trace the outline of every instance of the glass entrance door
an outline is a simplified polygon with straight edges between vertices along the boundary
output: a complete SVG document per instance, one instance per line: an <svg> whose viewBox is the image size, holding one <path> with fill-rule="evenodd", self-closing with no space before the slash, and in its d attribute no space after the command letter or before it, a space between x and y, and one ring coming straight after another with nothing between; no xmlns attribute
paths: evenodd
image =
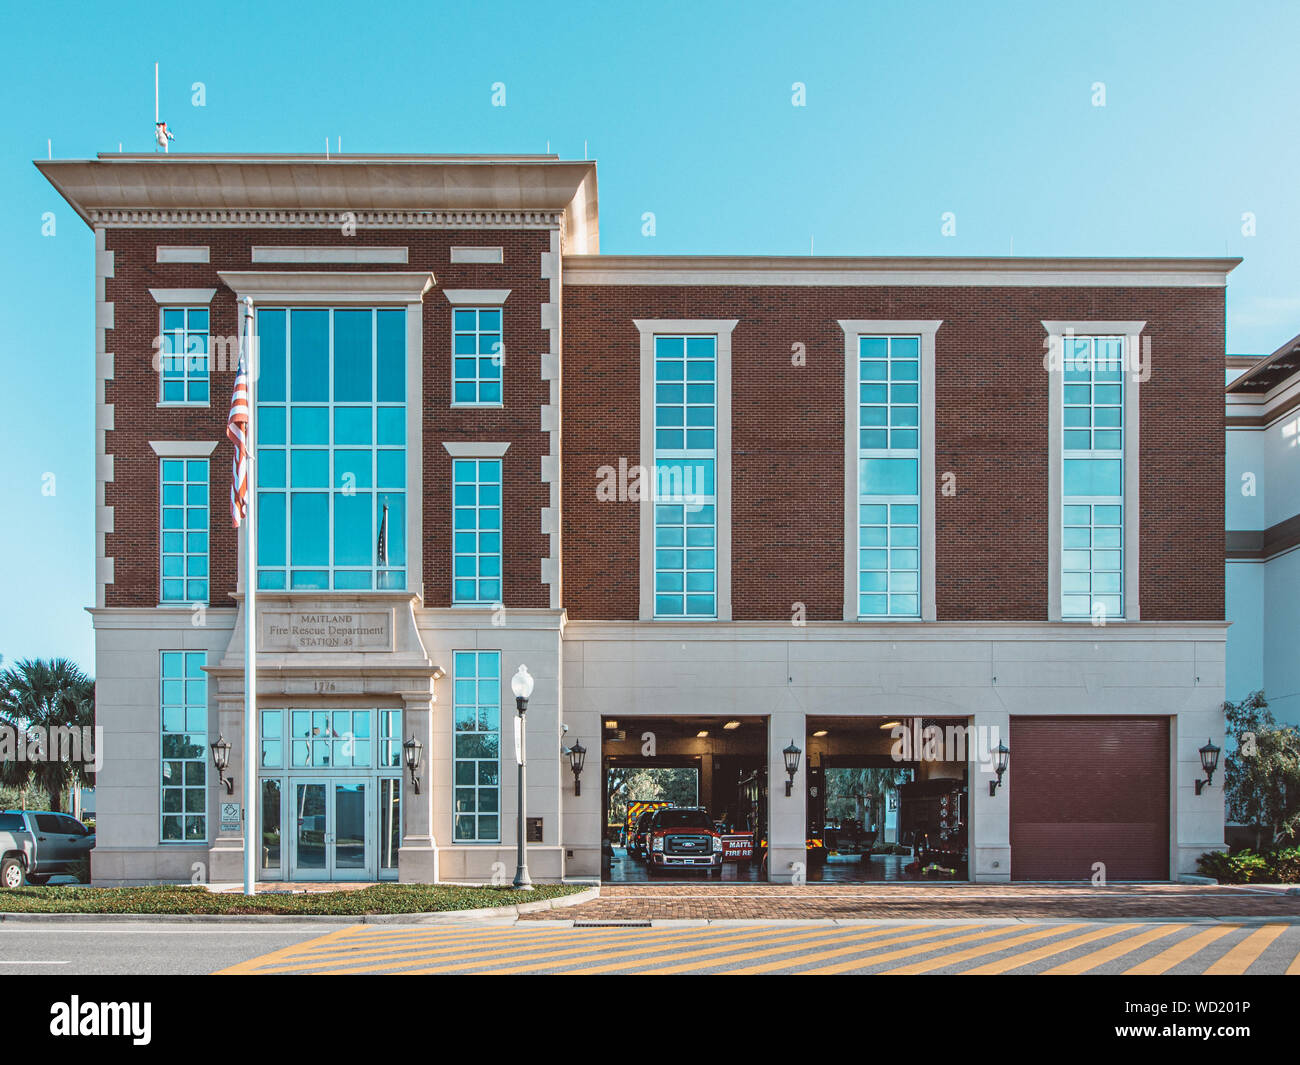
<svg viewBox="0 0 1300 1065"><path fill-rule="evenodd" d="M366 828L370 817L369 798L371 793L370 782L363 779L336 779L332 780L294 780L291 794L293 824L290 878L296 880L375 880L373 850Z"/></svg>

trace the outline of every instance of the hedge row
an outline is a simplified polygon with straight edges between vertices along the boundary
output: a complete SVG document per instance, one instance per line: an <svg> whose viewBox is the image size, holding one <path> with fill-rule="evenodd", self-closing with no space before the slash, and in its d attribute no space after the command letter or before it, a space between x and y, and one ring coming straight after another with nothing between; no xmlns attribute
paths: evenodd
<svg viewBox="0 0 1300 1065"><path fill-rule="evenodd" d="M1214 877L1222 883L1242 884L1247 883L1300 883L1300 846L1260 853L1246 850L1233 854L1213 852L1202 855L1198 862L1199 869L1206 875Z"/></svg>
<svg viewBox="0 0 1300 1065"><path fill-rule="evenodd" d="M306 914L349 916L437 912L516 905L561 897L583 890L581 885L538 885L525 892L506 887L405 884L382 884L354 890L289 893L263 892L250 898L238 893L215 893L202 886L154 886L103 888L70 885L20 888L0 890L0 912L136 914L192 914L267 915Z"/></svg>

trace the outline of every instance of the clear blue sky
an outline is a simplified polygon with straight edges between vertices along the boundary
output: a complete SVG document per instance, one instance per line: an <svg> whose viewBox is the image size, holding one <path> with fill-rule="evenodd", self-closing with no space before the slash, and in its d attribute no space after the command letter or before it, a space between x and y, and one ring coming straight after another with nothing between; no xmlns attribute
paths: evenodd
<svg viewBox="0 0 1300 1065"><path fill-rule="evenodd" d="M1300 9L1293 3L788 3L386 3L271 5L7 5L0 47L0 212L0 353L5 519L0 525L0 655L68 655L94 669L88 606L93 597L93 237L30 164L52 145L56 158L152 148L153 62L161 62L162 116L176 132L175 151L323 151L325 138L342 138L344 152L544 152L599 160L602 251L609 253L808 253L812 237L818 254L1008 254L1039 255L1243 255L1228 288L1228 350L1267 353L1300 330L1300 228L1297 207ZM641 236L642 212L656 212L657 236ZM792 83L805 83L807 107L791 106ZM44 211L56 212L56 236L40 235ZM506 84L506 107L492 107L492 83ZM206 107L191 106L193 82L206 85ZM1242 213L1254 212L1258 234L1242 236ZM956 236L941 235L942 215L956 213ZM1106 107L1093 107L1094 82L1104 82ZM54 473L55 495L42 495L43 474Z"/></svg>

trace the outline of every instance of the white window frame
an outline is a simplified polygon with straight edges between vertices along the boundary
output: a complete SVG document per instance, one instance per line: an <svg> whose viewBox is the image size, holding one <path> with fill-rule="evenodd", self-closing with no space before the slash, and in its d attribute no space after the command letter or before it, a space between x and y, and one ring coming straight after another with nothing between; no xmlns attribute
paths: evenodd
<svg viewBox="0 0 1300 1065"><path fill-rule="evenodd" d="M406 308L406 383L407 499L406 507L407 593L423 595L423 364L423 297L436 283L430 272L320 271L218 271L218 276L240 299L251 296L255 305L287 306L291 304L336 307L358 306ZM238 590L244 589L246 552L244 538L248 533L248 523L242 523L238 533ZM384 595L393 593L356 591L349 595ZM241 336L244 322L243 306L238 313Z"/></svg>
<svg viewBox="0 0 1300 1065"><path fill-rule="evenodd" d="M451 771L451 831L453 844L458 846L499 845L502 841L502 820L505 814L501 808L504 790L502 766L504 761L502 746L506 732L503 725L506 714L503 709L505 686L502 670L504 659L502 651L494 648L467 648L452 652L452 707L450 765ZM498 709L498 724L496 732L498 742L497 779L496 783L498 832L494 839L477 837L478 825L482 812L477 809L478 793L485 788L477 783L477 766L488 759L461 759L456 756L456 738L462 735L491 735L490 730L459 731L456 727L456 714L460 704L455 697L455 682L461 678L456 668L457 657L461 654L475 655L475 697L476 723L478 709L484 705L477 699L477 684L486 678L480 672L480 655L495 655L497 660ZM455 794L459 786L456 781L456 767L461 761L473 763L476 768L476 779L474 785L476 808L473 814L477 838L463 839L458 837L456 829L458 815Z"/></svg>
<svg viewBox="0 0 1300 1065"><path fill-rule="evenodd" d="M504 407L504 333L505 325L503 305L467 305L452 307L452 344L451 359L452 367L451 398L450 407L455 408L498 409ZM485 332L479 328L480 315L485 312L494 312L500 315L500 326L497 332L498 338L496 349L490 356L502 370L497 380L501 390L501 399L495 402L481 400L465 401L456 399L456 388L459 383L471 382L474 386L476 396L481 394L483 384L490 381L479 373L479 362L483 355L477 351L479 338ZM459 377L456 371L457 360L468 357L456 353L456 338L462 335L473 335L476 341L475 346L476 350L472 357L474 364L474 374L472 378ZM456 315L461 312L473 312L475 316L475 327L471 334L456 328Z"/></svg>
<svg viewBox="0 0 1300 1065"><path fill-rule="evenodd" d="M1062 601L1063 528L1064 401L1063 344L1066 337L1124 337L1125 367L1123 378L1123 479L1122 486L1123 526L1122 589L1124 613L1120 618L1107 616L1105 622L1140 621L1139 533L1140 529L1140 375L1138 368L1145 321L1043 320L1045 360L1049 385L1049 427L1048 620L1090 624L1092 617L1063 618Z"/></svg>
<svg viewBox="0 0 1300 1065"><path fill-rule="evenodd" d="M451 305L449 340L450 361L449 390L449 407L453 409L500 409L504 407L505 391L505 316L504 305L511 293L511 289L443 289L443 295ZM455 311L459 310L498 310L501 314L501 338L498 354L501 360L501 384L502 396L500 402L457 402L456 397L455 339L456 335Z"/></svg>
<svg viewBox="0 0 1300 1065"><path fill-rule="evenodd" d="M207 704L210 694L206 672L201 670L201 678L204 684L203 725L199 757L179 760L182 767L190 763L197 763L203 766L204 779L202 785L186 786L182 777L180 784L164 784L162 773L164 762L178 760L165 757L164 738L168 735L198 735L189 729L179 731L163 729L164 707L180 705L186 715L191 705L184 696L180 704L166 703L163 696L165 678L163 666L164 656L170 654L181 655L181 682L183 694L190 679L186 672L186 659L192 655L198 655L207 665L207 651L165 648L159 651L158 664L159 673L158 694L159 700L158 723L159 747L158 764L158 822L159 844L163 846L192 846L206 845L211 836L209 786L211 782L208 767L210 752L208 747L209 731ZM183 810L185 793L190 789L202 791L204 798L203 816L204 820L204 836L200 839L186 839L184 831L184 819L188 812ZM181 839L165 839L163 831L164 817L176 815L164 810L163 793L167 786L182 791Z"/></svg>
<svg viewBox="0 0 1300 1065"><path fill-rule="evenodd" d="M716 547L715 615L707 618L689 616L658 619L670 623L695 623L732 620L731 577L731 501L732 497L731 390L732 334L739 319L633 319L639 334L640 384L640 464L645 470L642 496L639 502L639 619L655 621L654 560L654 495L655 437L655 337L660 336L713 336L716 340L716 410L715 437Z"/></svg>
<svg viewBox="0 0 1300 1065"><path fill-rule="evenodd" d="M260 329L256 319L263 313L283 312L285 316L285 373L286 393L283 401L264 402L258 397L258 411L272 406L283 410L285 417L285 441L276 445L257 440L254 446L259 458L272 449L284 452L285 476L283 487L263 486L255 472L253 491L284 494L285 558L284 566L261 566L259 557L258 572L284 572L284 588L259 588L259 593L352 594L407 592L420 577L410 571L410 541L407 537L407 561L400 565L379 565L377 558L370 567L338 565L335 561L335 497L348 494L336 486L336 461L341 451L356 450L369 452L370 487L362 490L374 497L375 511L372 515L371 540L376 543L380 521L379 496L397 494L398 488L379 488L379 455L409 448L409 391L402 404L407 443L402 445L380 444L377 433L378 411L397 407L396 403L378 401L376 387L368 404L356 404L331 398L325 401L302 402L292 400L293 316L296 311L322 311L328 315L328 358L325 371L332 398L335 378L335 311L363 311L371 314L372 385L377 385L379 312L402 310L409 319L409 308L378 305L361 307L349 305L325 306L269 303L254 307L255 329ZM319 566L294 565L292 504L295 488L293 483L292 454L295 450L321 452L327 456L327 486L297 491L324 494L327 500L326 534L327 562ZM339 444L335 439L335 410L352 406L368 406L372 412L372 424L377 429L368 445ZM292 443L292 417L294 410L321 409L327 412L327 441L323 444L305 445ZM293 570L325 572L329 583L327 589L293 588ZM373 580L370 588L335 588L336 574L368 572ZM403 456L403 509L410 511L410 452ZM382 575L402 571L404 582L402 588L380 587ZM409 343L409 321L404 331Z"/></svg>
<svg viewBox="0 0 1300 1065"><path fill-rule="evenodd" d="M444 441L443 446L450 456L453 464L449 480L452 488L451 512L448 517L451 534L450 580L449 599L451 606L458 609L492 607L505 601L505 567L504 552L506 497L504 456L511 445L507 442L466 441ZM496 600L457 600L455 592L455 563L457 556L455 541L454 513L456 506L454 497L455 487L454 464L458 460L493 460L501 463L501 527L498 531L501 537L500 568L501 596ZM475 576L476 586L480 578Z"/></svg>
<svg viewBox="0 0 1300 1065"><path fill-rule="evenodd" d="M852 319L837 321L844 334L844 583L843 618L847 621L889 624L936 620L935 557L935 338L943 320L868 320ZM859 460L862 456L859 441L859 342L862 337L901 337L913 336L920 339L919 376L919 460L918 464L919 524L919 616L859 615Z"/></svg>
<svg viewBox="0 0 1300 1065"><path fill-rule="evenodd" d="M185 453L160 454L155 446L158 466L158 600L161 607L191 608L196 603L208 604L211 600L211 588L213 488L212 480L213 466L209 451L200 452L198 448L185 449ZM208 594L201 599L192 599L187 596L177 599L165 599L163 590L165 581L170 579L163 574L163 559L165 555L175 555L179 553L163 551L163 536L170 531L164 527L163 512L168 509L163 500L163 473L165 464L170 461L181 462L184 468L182 481L183 497L188 495L190 485L188 463L198 461L205 462L207 469L207 502L204 506L208 513L208 523L201 529L191 530L187 524L191 504L184 497L180 506L184 519L181 530L184 546L180 553L183 569L188 569L188 559L201 553L188 551L188 537L190 533L202 531L209 539L206 553L208 574L202 579L207 585ZM183 590L188 591L189 574L182 573L181 579Z"/></svg>
<svg viewBox="0 0 1300 1065"><path fill-rule="evenodd" d="M197 602L212 602L212 507L213 495L212 472L212 454L217 448L217 441L164 441L150 440L149 444L159 463L159 548L157 555L159 562L159 606L189 609ZM162 534L167 531L162 526L162 463L169 459L190 462L196 458L208 463L208 527L203 530L208 536L208 593L207 599L162 599ZM188 551L183 551L182 558L188 558ZM188 535L187 527L182 533ZM186 485L189 479L186 471Z"/></svg>
<svg viewBox="0 0 1300 1065"><path fill-rule="evenodd" d="M210 304L216 289L151 289L150 294L158 305L158 346L156 350L158 377L157 406L167 408L210 408L213 396L212 314ZM185 316L185 325L181 332L184 338L190 337L189 312L202 310L209 314L204 358L206 366L204 375L208 385L208 397L205 401L170 400L164 399L164 361L177 355L166 355L161 348L167 332L164 327L165 314L169 311L181 311ZM183 350L179 356L184 360L181 380L186 396L190 379L187 355Z"/></svg>

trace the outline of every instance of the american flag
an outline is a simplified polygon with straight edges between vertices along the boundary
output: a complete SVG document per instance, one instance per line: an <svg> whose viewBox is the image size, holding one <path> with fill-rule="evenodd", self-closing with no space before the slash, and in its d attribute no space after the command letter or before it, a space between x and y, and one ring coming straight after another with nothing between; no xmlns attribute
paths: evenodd
<svg viewBox="0 0 1300 1065"><path fill-rule="evenodd" d="M247 434L250 416L249 399L249 388L244 353L241 353L236 374L226 432L235 449L232 467L231 502L232 526L238 528L246 515L249 486L249 467L247 443Z"/></svg>
<svg viewBox="0 0 1300 1065"><path fill-rule="evenodd" d="M382 566L388 566L388 533L387 529L388 515L388 504L383 504L382 514L377 543L377 565Z"/></svg>

